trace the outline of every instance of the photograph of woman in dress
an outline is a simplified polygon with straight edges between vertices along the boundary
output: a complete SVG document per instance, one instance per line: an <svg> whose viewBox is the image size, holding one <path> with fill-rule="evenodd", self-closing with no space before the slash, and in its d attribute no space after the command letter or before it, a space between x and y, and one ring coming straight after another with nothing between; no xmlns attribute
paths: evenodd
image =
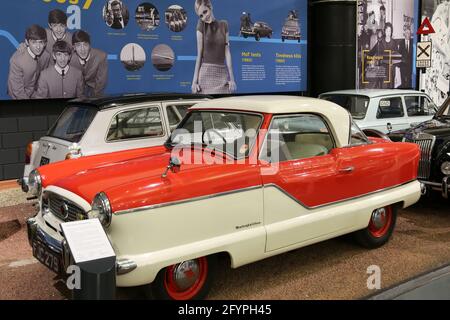
<svg viewBox="0 0 450 320"><path fill-rule="evenodd" d="M192 93L217 94L226 94L234 92L236 89L232 66L232 61L230 49L228 23L224 20L216 20L214 16L211 0L195 0L195 11L199 18L197 26L197 56L192 86Z"/></svg>

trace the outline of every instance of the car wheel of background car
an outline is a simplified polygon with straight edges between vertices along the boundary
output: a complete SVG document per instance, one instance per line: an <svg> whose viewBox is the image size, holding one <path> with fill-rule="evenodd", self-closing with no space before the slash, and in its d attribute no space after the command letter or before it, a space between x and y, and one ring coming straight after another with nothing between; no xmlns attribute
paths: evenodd
<svg viewBox="0 0 450 320"><path fill-rule="evenodd" d="M363 129L364 134L368 137L382 138L383 139L388 141L392 141L391 140L388 135L378 130L374 129Z"/></svg>
<svg viewBox="0 0 450 320"><path fill-rule="evenodd" d="M272 33L269 33L267 37L270 39L272 37Z"/></svg>
<svg viewBox="0 0 450 320"><path fill-rule="evenodd" d="M394 205L390 205L385 207L374 210L371 216L368 227L362 230L360 230L354 233L355 239L362 246L367 248L372 249L380 247L389 241L395 227L397 215L397 209Z"/></svg>
<svg viewBox="0 0 450 320"><path fill-rule="evenodd" d="M244 33L243 36L245 38L249 37L248 36L248 35Z"/></svg>
<svg viewBox="0 0 450 320"><path fill-rule="evenodd" d="M255 33L255 40L258 41L260 40L260 34L259 33Z"/></svg>
<svg viewBox="0 0 450 320"><path fill-rule="evenodd" d="M283 38L282 36L282 42L286 41L285 40L284 36Z"/></svg>
<svg viewBox="0 0 450 320"><path fill-rule="evenodd" d="M217 260L215 256L208 256L182 262L165 268L159 272L155 280L150 286L153 297L160 300L195 300L205 298L209 291L214 277L214 273L216 268Z"/></svg>

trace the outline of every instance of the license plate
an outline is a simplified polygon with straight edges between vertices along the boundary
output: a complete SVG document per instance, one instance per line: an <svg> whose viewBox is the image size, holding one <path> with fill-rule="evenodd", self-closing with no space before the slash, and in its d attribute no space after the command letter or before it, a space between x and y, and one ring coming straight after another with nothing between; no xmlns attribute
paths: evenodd
<svg viewBox="0 0 450 320"><path fill-rule="evenodd" d="M38 241L34 241L32 247L33 256L39 261L51 270L59 274L60 268L59 258L58 255L49 249L41 243Z"/></svg>
<svg viewBox="0 0 450 320"><path fill-rule="evenodd" d="M40 164L40 166L46 165L50 163L50 159L45 157L41 157Z"/></svg>

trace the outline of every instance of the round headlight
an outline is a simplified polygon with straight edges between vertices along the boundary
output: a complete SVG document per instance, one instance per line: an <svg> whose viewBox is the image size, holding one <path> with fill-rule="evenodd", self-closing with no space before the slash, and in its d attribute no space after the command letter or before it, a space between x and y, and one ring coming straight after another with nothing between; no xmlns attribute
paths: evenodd
<svg viewBox="0 0 450 320"><path fill-rule="evenodd" d="M450 162L448 161L444 162L441 166L441 171L444 175L449 176L450 176Z"/></svg>
<svg viewBox="0 0 450 320"><path fill-rule="evenodd" d="M38 171L37 170L33 170L29 175L29 181L28 183L30 188L29 189L30 193L35 196L39 197L41 195L42 189L42 180L40 175Z"/></svg>
<svg viewBox="0 0 450 320"><path fill-rule="evenodd" d="M92 203L92 210L88 212L88 216L91 220L92 219L96 218L100 220L101 224L105 227L109 227L111 223L112 219L112 211L110 203L108 198L105 193L101 192L100 191L95 197Z"/></svg>

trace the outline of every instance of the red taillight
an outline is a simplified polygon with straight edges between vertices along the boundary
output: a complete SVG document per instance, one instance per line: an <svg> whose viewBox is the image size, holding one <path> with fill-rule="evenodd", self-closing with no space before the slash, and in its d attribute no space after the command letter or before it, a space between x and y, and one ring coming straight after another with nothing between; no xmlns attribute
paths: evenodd
<svg viewBox="0 0 450 320"><path fill-rule="evenodd" d="M25 158L25 162L26 164L30 164L31 160L32 148L32 142L28 144L26 150Z"/></svg>

